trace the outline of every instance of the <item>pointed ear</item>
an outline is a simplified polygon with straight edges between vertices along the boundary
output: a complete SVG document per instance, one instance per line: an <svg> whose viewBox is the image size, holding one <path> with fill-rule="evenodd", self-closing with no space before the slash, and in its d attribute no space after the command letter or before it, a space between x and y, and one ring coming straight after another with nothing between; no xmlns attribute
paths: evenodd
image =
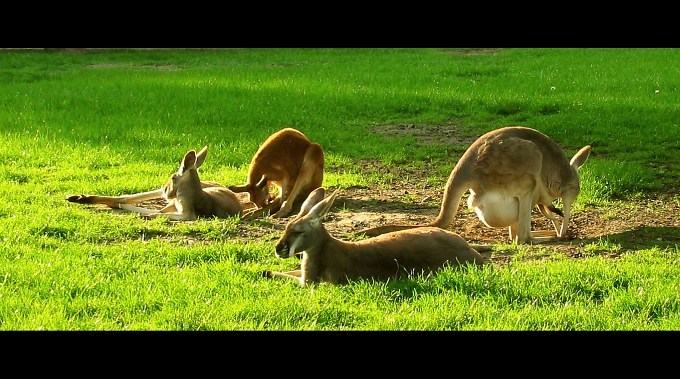
<svg viewBox="0 0 680 379"><path fill-rule="evenodd" d="M196 155L195 169L196 168L197 169L202 166L204 162L207 155L208 146L206 146L200 150Z"/></svg>
<svg viewBox="0 0 680 379"><path fill-rule="evenodd" d="M327 214L331 207L337 195L339 190L336 190L329 196L315 204L309 211L307 217L311 219L312 222L318 222ZM318 189L313 192L310 196L318 190Z"/></svg>
<svg viewBox="0 0 680 379"><path fill-rule="evenodd" d="M196 160L196 153L194 150L190 150L190 151L186 153L181 164L180 165L178 173L181 175L182 174L188 170L195 166Z"/></svg>
<svg viewBox="0 0 680 379"><path fill-rule="evenodd" d="M323 187L319 187L310 193L301 206L300 210L297 216L299 218L304 216L310 212L312 208L324 198L325 194L325 190Z"/></svg>
<svg viewBox="0 0 680 379"><path fill-rule="evenodd" d="M578 170L587 160L589 156L591 151L591 147L590 145L586 145L577 152L572 158L570 162L570 165L575 168L574 169Z"/></svg>

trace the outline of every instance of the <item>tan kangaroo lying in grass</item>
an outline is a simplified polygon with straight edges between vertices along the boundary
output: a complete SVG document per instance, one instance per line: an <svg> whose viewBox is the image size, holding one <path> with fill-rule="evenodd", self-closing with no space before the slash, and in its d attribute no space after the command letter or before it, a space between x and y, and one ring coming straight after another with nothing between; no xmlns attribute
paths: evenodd
<svg viewBox="0 0 680 379"><path fill-rule="evenodd" d="M291 128L285 128L273 134L261 145L251 161L248 174L247 183L243 185L235 185L228 187L235 192L247 192L251 201L259 208L267 207L276 212L271 216L276 218L288 216L292 211L296 201L303 201L311 191L321 186L323 180L324 154L322 147L318 144L310 141L303 133ZM273 199L269 193L272 186L276 187L277 194Z"/></svg>
<svg viewBox="0 0 680 379"><path fill-rule="evenodd" d="M311 283L323 282L341 284L351 280L368 279L385 280L413 274L427 274L449 265L454 266L469 264L483 265L484 260L478 251L489 251L489 246L476 245L476 249L455 233L434 227L426 227L389 233L376 237L354 242L345 242L332 237L325 228L321 219L327 214L337 195L337 191L324 199L325 189L321 187L311 192L304 202L298 215L289 221L276 245L276 255L282 259L302 253L301 269L285 272L264 271L264 276L290 278L297 280L301 286Z"/></svg>
<svg viewBox="0 0 680 379"><path fill-rule="evenodd" d="M223 218L242 214L244 207L233 192L215 182L200 181L197 170L203 163L207 154L208 147L206 146L197 153L193 149L186 153L177 172L173 174L163 187L157 190L128 195L117 196L77 195L68 197L67 201L84 204L104 204L113 208L119 208L139 213L146 218L164 216L176 221L194 220L200 217L219 217ZM131 205L146 200L155 199L163 197L169 203L161 210L156 210L139 207Z"/></svg>
<svg viewBox="0 0 680 379"><path fill-rule="evenodd" d="M357 233L374 236L393 231L431 226L444 228L451 224L459 206L460 201L465 192L469 190L468 207L475 210L480 220L489 227L509 227L510 239L518 243L543 242L566 237L572 206L580 191L579 169L588 159L591 149L590 145L584 146L569 161L556 143L545 135L531 128L517 126L497 129L482 135L469 147L453 169L446 184L441 209L435 220L425 225L388 225L364 230ZM536 205L542 214L550 219L555 230L531 231L531 212ZM553 206L553 201L560 197L564 205L563 213ZM561 226L557 225L558 218L555 214L563 216Z"/></svg>

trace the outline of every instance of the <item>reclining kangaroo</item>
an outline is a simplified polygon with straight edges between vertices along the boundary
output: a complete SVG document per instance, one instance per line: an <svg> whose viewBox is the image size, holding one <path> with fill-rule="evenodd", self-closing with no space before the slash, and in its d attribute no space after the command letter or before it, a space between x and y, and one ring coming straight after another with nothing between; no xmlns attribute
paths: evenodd
<svg viewBox="0 0 680 379"><path fill-rule="evenodd" d="M376 237L354 242L344 242L331 236L322 223L322 218L327 214L337 195L338 190L324 199L325 189L320 187L309 194L301 207L299 214L288 222L282 235L276 245L276 255L282 259L302 253L301 269L286 272L264 271L264 277L294 278L302 286L312 283L326 282L336 284L345 283L349 280L369 279L384 280L401 277L410 274L427 274L449 265L454 266L469 264L481 265L485 262L478 251L489 251L490 247L481 245L471 246L460 236L452 232L436 227L426 227L389 233Z"/></svg>
<svg viewBox="0 0 680 379"><path fill-rule="evenodd" d="M200 181L197 170L203 163L207 154L208 147L206 146L197 153L193 149L186 153L177 172L173 174L163 187L157 190L122 196L76 195L67 197L67 201L84 204L104 204L113 208L119 208L138 213L146 218L164 216L176 221L195 220L199 217L218 217L223 218L242 214L244 207L233 192L215 182L207 181ZM149 209L131 205L139 202L163 197L169 203L160 210Z"/></svg>
<svg viewBox="0 0 680 379"><path fill-rule="evenodd" d="M474 209L479 219L489 227L509 227L509 238L517 243L544 242L566 237L572 206L580 191L578 170L588 159L591 149L590 145L582 147L569 161L556 143L544 134L530 128L516 126L497 129L482 135L470 146L455 166L447 181L439 214L433 221L425 225L388 225L364 230L357 233L374 236L393 231L431 226L444 228L451 224L458 209L460 201L465 192L469 189L468 208ZM555 231L531 231L531 210L537 205L542 214L551 220ZM561 197L564 206L563 213L553 206L553 201ZM556 214L563 216L562 223L558 228Z"/></svg>
<svg viewBox="0 0 680 379"><path fill-rule="evenodd" d="M251 161L248 174L247 183L243 185L233 185L228 188L235 192L247 192L251 201L259 208L269 206L275 213L271 216L275 218L288 216L292 211L296 201L303 201L310 192L322 185L324 164L324 153L322 147L318 144L310 141L303 133L291 128L285 128L273 134L261 145ZM277 187L278 193L276 197L272 199L270 192L271 185ZM276 209L279 202L281 207Z"/></svg>

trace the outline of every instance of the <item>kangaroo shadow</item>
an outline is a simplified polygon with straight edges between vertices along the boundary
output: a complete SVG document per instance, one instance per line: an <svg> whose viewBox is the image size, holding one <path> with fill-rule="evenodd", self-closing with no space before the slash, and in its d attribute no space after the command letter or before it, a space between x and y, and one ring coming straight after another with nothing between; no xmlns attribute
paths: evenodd
<svg viewBox="0 0 680 379"><path fill-rule="evenodd" d="M597 243L604 241L619 245L624 250L635 250L648 249L656 247L662 249L678 247L680 243L680 227L639 227L627 231L611 234L606 234L596 237L581 239L580 241L585 244Z"/></svg>

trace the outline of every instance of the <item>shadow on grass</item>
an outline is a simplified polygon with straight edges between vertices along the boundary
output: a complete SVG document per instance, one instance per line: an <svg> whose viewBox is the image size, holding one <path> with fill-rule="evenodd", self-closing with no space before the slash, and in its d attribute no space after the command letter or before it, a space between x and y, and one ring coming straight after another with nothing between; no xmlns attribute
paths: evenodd
<svg viewBox="0 0 680 379"><path fill-rule="evenodd" d="M649 249L655 247L662 249L671 248L677 248L680 243L680 228L676 227L642 227L614 234L604 235L600 237L583 240L586 243L597 243L601 241L605 241L619 245L625 250L634 250Z"/></svg>

